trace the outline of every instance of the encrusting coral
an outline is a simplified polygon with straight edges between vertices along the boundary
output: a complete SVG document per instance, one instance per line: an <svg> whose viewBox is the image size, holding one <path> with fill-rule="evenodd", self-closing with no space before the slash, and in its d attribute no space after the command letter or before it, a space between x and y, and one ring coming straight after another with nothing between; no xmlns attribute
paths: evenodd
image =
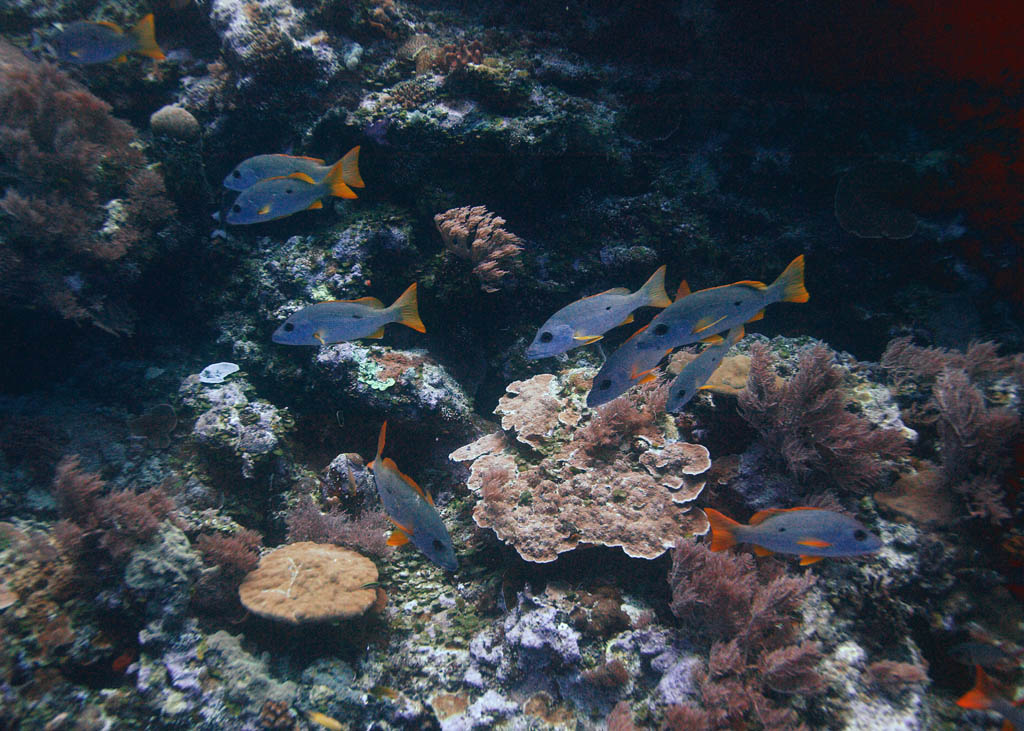
<svg viewBox="0 0 1024 731"><path fill-rule="evenodd" d="M458 256L470 260L474 265L473 273L479 278L483 290L490 293L498 290L497 283L514 269L518 268L522 242L520 238L504 229L505 220L488 211L484 206L454 208L434 216L434 221L447 249Z"/></svg>
<svg viewBox="0 0 1024 731"><path fill-rule="evenodd" d="M702 511L688 507L704 488L703 474L712 465L706 447L678 442L670 419L657 420L665 414L642 400L659 398L657 390L643 389L622 403L639 417L630 434L621 434L613 446L601 440L603 411L588 410L583 404L592 373L573 369L557 377L547 373L510 384L494 413L501 415L505 433L489 434L449 455L455 461L472 463L467 487L481 494L472 516L480 527L489 527L527 561L549 562L582 544L617 546L633 557L654 558L663 554L679 537L706 533L709 524Z"/></svg>

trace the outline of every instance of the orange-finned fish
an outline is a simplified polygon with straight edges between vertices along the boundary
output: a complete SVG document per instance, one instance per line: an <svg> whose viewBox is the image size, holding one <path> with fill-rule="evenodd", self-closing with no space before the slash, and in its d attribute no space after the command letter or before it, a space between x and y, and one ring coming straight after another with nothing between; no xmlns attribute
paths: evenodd
<svg viewBox="0 0 1024 731"><path fill-rule="evenodd" d="M396 527L387 544L398 546L412 541L428 559L448 571L455 571L458 565L450 536L434 506L432 498L409 477L401 472L393 460L381 457L385 442L386 421L380 429L376 456L369 466L373 474L380 498L386 513Z"/></svg>
<svg viewBox="0 0 1024 731"><path fill-rule="evenodd" d="M726 337L716 344L709 345L696 358L686 365L672 383L666 403L666 411L671 412L678 412L695 396L698 391L707 388L706 384L721 363L729 349L744 337L744 327L740 325L731 329Z"/></svg>
<svg viewBox="0 0 1024 731"><path fill-rule="evenodd" d="M81 64L101 63L113 60L123 60L128 53L135 53L161 61L166 57L155 41L153 14L147 14L131 29L126 33L116 24L109 22L96 22L78 21L67 25L52 41L57 57L64 61Z"/></svg>
<svg viewBox="0 0 1024 731"><path fill-rule="evenodd" d="M770 286L758 281L743 281L699 291L680 298L653 318L636 347L641 350L653 349L659 351L697 342L745 323L761 319L767 306L779 302L807 302L810 296L804 286L804 257L797 256Z"/></svg>
<svg viewBox="0 0 1024 731"><path fill-rule="evenodd" d="M874 552L883 546L880 540L856 520L840 513L814 508L798 507L787 509L767 509L753 514L749 525L743 525L713 509L704 508L712 531L711 551L720 551L728 549L738 543L752 543L758 556L773 552L801 555L801 565L810 564L827 557L845 557Z"/></svg>
<svg viewBox="0 0 1024 731"><path fill-rule="evenodd" d="M964 708L982 710L992 710L1003 716L1004 720L1001 731L1010 731L1014 729L1024 731L1024 708L1014 703L1002 694L991 679L983 670L980 665L976 665L976 681L973 688L957 700L957 705Z"/></svg>
<svg viewBox="0 0 1024 731"><path fill-rule="evenodd" d="M385 324L398 322L420 332L426 332L418 313L417 287L414 282L390 307L385 307L381 301L370 296L354 300L342 300L317 303L303 308L292 314L271 336L274 343L289 345L324 345L366 337L373 338L383 338Z"/></svg>
<svg viewBox="0 0 1024 731"><path fill-rule="evenodd" d="M225 178L223 182L224 187L234 190L241 191L263 180L270 178L287 176L297 172L307 175L316 182L322 181L334 166L325 164L324 160L318 158L286 155L282 154L264 154L248 158L233 169ZM341 157L342 167L342 179L350 187L361 188L365 187L358 168L359 145Z"/></svg>
<svg viewBox="0 0 1024 731"><path fill-rule="evenodd" d="M602 338L604 333L619 325L627 324L633 321L633 312L640 307L647 306L664 308L672 304L664 289L665 266L661 266L640 289L632 293L627 288L616 288L580 299L564 307L550 317L538 331L526 353L528 360L554 356L581 345L593 343Z"/></svg>
<svg viewBox="0 0 1024 731"><path fill-rule="evenodd" d="M314 723L330 731L342 731L343 727L341 723L334 718L320 712L314 711L307 711L307 717L310 722Z"/></svg>
<svg viewBox="0 0 1024 731"><path fill-rule="evenodd" d="M358 147L333 165L322 179L316 180L305 172L297 172L265 179L250 186L241 192L227 213L226 222L235 225L258 223L282 218L303 210L323 208L322 200L331 196L352 199L358 197L345 182L346 170L351 170L352 162L350 155L358 155Z"/></svg>

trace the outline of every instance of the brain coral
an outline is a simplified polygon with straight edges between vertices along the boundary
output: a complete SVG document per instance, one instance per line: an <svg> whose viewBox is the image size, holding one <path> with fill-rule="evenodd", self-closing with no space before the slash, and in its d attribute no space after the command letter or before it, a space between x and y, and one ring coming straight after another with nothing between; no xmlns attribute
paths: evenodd
<svg viewBox="0 0 1024 731"><path fill-rule="evenodd" d="M637 412L648 415L649 423L623 434L615 450L595 449L588 441L597 430L585 428L609 415L585 407L584 402L592 371L578 368L556 376L545 374L511 384L495 411L501 418L504 431L487 435L449 455L454 461L472 463L468 486L482 495L473 512L476 524L491 528L503 542L513 546L526 561L550 562L581 544L619 546L632 557L654 558L661 555L681 537L706 533L709 525L702 511L688 507L704 487L702 475L712 464L704 446L676 441L673 422L664 412L635 401ZM638 400L657 398L649 389L629 397Z"/></svg>
<svg viewBox="0 0 1024 731"><path fill-rule="evenodd" d="M250 611L257 615L294 624L352 618L363 614L375 601L377 594L374 586L379 574L371 560L351 550L334 545L299 542L280 547L262 558L257 569L246 576L239 589L240 602Z"/></svg>

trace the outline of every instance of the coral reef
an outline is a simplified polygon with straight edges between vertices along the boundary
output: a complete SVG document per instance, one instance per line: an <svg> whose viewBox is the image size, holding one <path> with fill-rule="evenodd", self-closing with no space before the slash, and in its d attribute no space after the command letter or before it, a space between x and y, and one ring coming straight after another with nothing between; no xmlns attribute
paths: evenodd
<svg viewBox="0 0 1024 731"><path fill-rule="evenodd" d="M502 228L505 223L504 219L490 212L483 206L467 207L447 210L434 216L434 221L448 251L473 263L473 273L480 281L482 289L486 292L496 292L500 281L519 266L519 256L523 247L521 239Z"/></svg>

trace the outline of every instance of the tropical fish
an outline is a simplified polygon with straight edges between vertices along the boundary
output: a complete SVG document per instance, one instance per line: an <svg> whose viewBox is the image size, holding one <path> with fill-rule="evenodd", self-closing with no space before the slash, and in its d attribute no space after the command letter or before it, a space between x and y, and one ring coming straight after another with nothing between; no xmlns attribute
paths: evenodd
<svg viewBox="0 0 1024 731"><path fill-rule="evenodd" d="M595 342L603 337L604 333L619 325L633 322L633 311L643 306L666 307L672 304L664 289L665 266L661 266L640 289L633 293L625 288L614 288L598 294L582 298L564 307L549 318L539 330L526 352L527 359L537 359L557 355L578 346Z"/></svg>
<svg viewBox="0 0 1024 731"><path fill-rule="evenodd" d="M357 299L320 302L303 308L292 314L271 336L275 343L289 345L324 345L366 337L373 338L383 338L385 325L395 322L405 325L419 332L426 332L418 314L417 287L413 282L390 307L385 307L381 301L373 297L365 297Z"/></svg>
<svg viewBox="0 0 1024 731"><path fill-rule="evenodd" d="M343 728L342 724L334 718L320 712L314 711L307 711L307 717L310 722L314 723L330 731L341 731Z"/></svg>
<svg viewBox="0 0 1024 731"><path fill-rule="evenodd" d="M771 286L755 281L742 281L727 285L701 290L678 299L670 306L653 318L637 347L641 350L653 349L659 351L697 342L741 324L762 319L765 307L778 302L806 302L810 297L804 286L804 257L797 256Z"/></svg>
<svg viewBox="0 0 1024 731"><path fill-rule="evenodd" d="M157 44L155 38L153 14L147 14L131 29L126 33L116 24L104 21L98 22L78 21L67 25L51 41L58 58L64 61L82 64L100 63L114 60L123 61L127 53L135 53L158 60L164 60L165 56Z"/></svg>
<svg viewBox="0 0 1024 731"><path fill-rule="evenodd" d="M284 177L297 172L303 173L316 182L322 181L330 171L333 166L325 164L323 159L309 157L293 156L281 154L264 154L248 158L233 169L225 178L223 182L224 187L234 190L241 191L265 179L277 177ZM348 186L359 188L365 187L358 168L358 161L360 146L356 146L342 157L342 179Z"/></svg>
<svg viewBox="0 0 1024 731"><path fill-rule="evenodd" d="M772 552L801 555L800 565L810 564L827 557L844 557L874 552L882 546L880 539L866 530L857 520L837 512L806 507L787 509L770 509L759 511L752 516L749 525L743 525L710 508L703 508L710 522L712 534L711 551L722 551L738 543L753 543L757 555L766 555Z"/></svg>
<svg viewBox="0 0 1024 731"><path fill-rule="evenodd" d="M744 337L744 327L740 325L731 329L726 337L716 344L709 345L692 361L686 365L672 383L666 404L666 410L670 412L678 412L695 396L698 391L707 388L706 383L721 363L729 349Z"/></svg>
<svg viewBox="0 0 1024 731"><path fill-rule="evenodd" d="M376 457L369 467L373 473L378 492L386 514L396 527L388 541L389 545L398 546L403 545L411 540L429 560L448 571L456 571L457 562L450 536L434 506L433 499L409 477L401 472L393 460L381 457L385 442L386 422L382 425L379 435Z"/></svg>
<svg viewBox="0 0 1024 731"><path fill-rule="evenodd" d="M592 386L587 396L587 407L594 408L615 399L635 385L651 382L656 379L654 371L661 359L671 351L638 350L636 346L640 335L645 331L646 327L638 330L607 358L593 380Z"/></svg>
<svg viewBox="0 0 1024 731"><path fill-rule="evenodd" d="M1003 731L1014 729L1024 730L1024 708L1014 703L1002 694L980 665L976 665L976 681L973 688L955 702L962 708L982 710L992 710L1004 717Z"/></svg>
<svg viewBox="0 0 1024 731"><path fill-rule="evenodd" d="M252 185L242 191L227 213L226 222L234 225L256 223L278 219L303 210L323 208L322 199L332 196L350 199L358 197L345 182L345 171L351 169L351 159L347 155L331 167L327 174L318 182L305 172L294 172L287 175L268 178Z"/></svg>

